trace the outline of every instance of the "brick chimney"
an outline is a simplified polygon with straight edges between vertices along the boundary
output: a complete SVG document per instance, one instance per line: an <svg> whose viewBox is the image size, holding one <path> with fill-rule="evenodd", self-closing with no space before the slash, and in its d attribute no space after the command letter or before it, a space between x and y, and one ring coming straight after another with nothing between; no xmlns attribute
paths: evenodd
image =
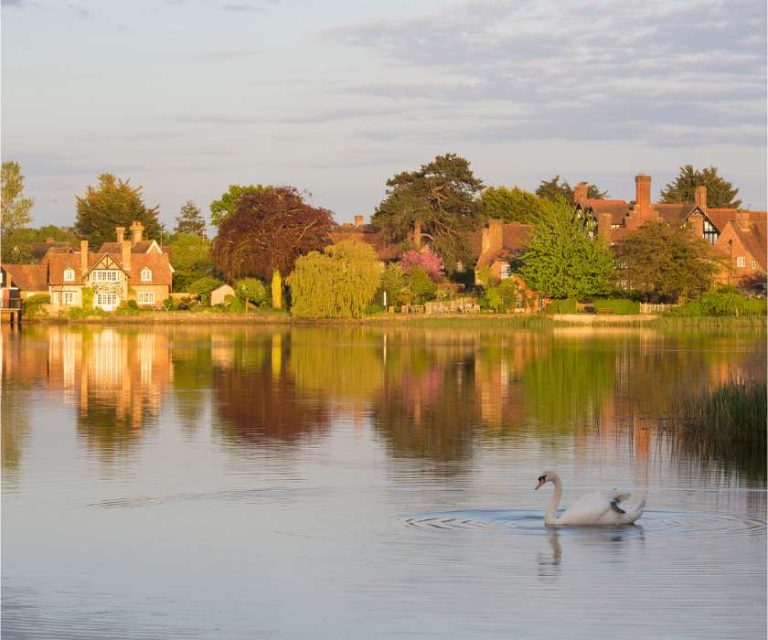
<svg viewBox="0 0 768 640"><path fill-rule="evenodd" d="M354 225L355 227L359 227L363 226L364 222L364 216L362 215L355 215L354 218Z"/></svg>
<svg viewBox="0 0 768 640"><path fill-rule="evenodd" d="M124 237L125 231L125 227L116 227L116 239L118 243L122 244Z"/></svg>
<svg viewBox="0 0 768 640"><path fill-rule="evenodd" d="M645 217L649 215L651 211L651 177L643 174L638 174L635 179L636 183L636 211L640 216Z"/></svg>
<svg viewBox="0 0 768 640"><path fill-rule="evenodd" d="M597 214L597 223L598 235L603 238L609 243L611 239L612 217L611 213L604 212Z"/></svg>
<svg viewBox="0 0 768 640"><path fill-rule="evenodd" d="M81 240L80 245L81 274L84 279L88 270L89 264L89 244L87 239Z"/></svg>
<svg viewBox="0 0 768 640"><path fill-rule="evenodd" d="M703 216L699 214L697 214L690 216L689 223L691 231L695 238L700 239L704 239L704 220Z"/></svg>
<svg viewBox="0 0 768 640"><path fill-rule="evenodd" d="M574 186L573 193L574 204L579 205L583 208L585 207L588 195L588 183L583 181Z"/></svg>
<svg viewBox="0 0 768 640"><path fill-rule="evenodd" d="M700 185L695 188L695 205L701 209L706 212L707 206L707 189L705 185Z"/></svg>
<svg viewBox="0 0 768 640"><path fill-rule="evenodd" d="M143 237L143 224L139 221L133 221L133 222L130 228L131 232L131 241L134 246L137 243L142 241Z"/></svg>
<svg viewBox="0 0 768 640"><path fill-rule="evenodd" d="M481 249L483 253L489 251L498 252L502 250L503 230L503 221L499 219L495 219L491 218L488 223L488 226L483 228L482 233L482 240Z"/></svg>
<svg viewBox="0 0 768 640"><path fill-rule="evenodd" d="M123 269L127 272L130 279L131 271L131 255L132 245L130 240L123 239L121 242L121 260Z"/></svg>

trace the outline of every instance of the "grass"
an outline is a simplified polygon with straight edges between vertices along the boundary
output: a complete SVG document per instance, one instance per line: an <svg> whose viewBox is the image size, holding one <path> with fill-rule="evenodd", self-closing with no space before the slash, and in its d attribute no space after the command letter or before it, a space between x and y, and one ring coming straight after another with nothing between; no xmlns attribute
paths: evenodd
<svg viewBox="0 0 768 640"><path fill-rule="evenodd" d="M674 442L683 452L716 462L727 468L741 471L752 477L766 478L766 436L767 432L766 387L762 380L729 382L707 392L690 397L682 401L679 412L674 421Z"/></svg>

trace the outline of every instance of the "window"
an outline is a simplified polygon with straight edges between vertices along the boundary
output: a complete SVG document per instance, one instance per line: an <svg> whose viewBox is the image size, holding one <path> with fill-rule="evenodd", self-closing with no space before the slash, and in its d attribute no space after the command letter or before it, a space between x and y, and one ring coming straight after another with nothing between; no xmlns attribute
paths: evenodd
<svg viewBox="0 0 768 640"><path fill-rule="evenodd" d="M155 292L138 292L137 297L138 304L155 304Z"/></svg>
<svg viewBox="0 0 768 640"><path fill-rule="evenodd" d="M152 271L147 267L146 267L141 270L141 276L140 274L141 281L146 282L151 282L152 280Z"/></svg>
<svg viewBox="0 0 768 640"><path fill-rule="evenodd" d="M736 259L736 266L739 268L744 268L746 265L746 261L745 257L739 255Z"/></svg>
<svg viewBox="0 0 768 640"><path fill-rule="evenodd" d="M708 219L705 219L703 225L704 239L708 241L710 244L714 244L718 238L718 234L717 230Z"/></svg>
<svg viewBox="0 0 768 640"><path fill-rule="evenodd" d="M51 300L52 304L59 304L60 302L60 294L57 292L53 292L51 296Z"/></svg>
<svg viewBox="0 0 768 640"><path fill-rule="evenodd" d="M93 271L93 280L97 282L117 282L119 278L119 272L116 270L99 269Z"/></svg>
<svg viewBox="0 0 768 640"><path fill-rule="evenodd" d="M751 262L751 268L754 270L758 268L758 264L756 260L754 258Z"/></svg>
<svg viewBox="0 0 768 640"><path fill-rule="evenodd" d="M507 263L503 263L501 266L500 275L501 279L506 279L510 277L510 265Z"/></svg>
<svg viewBox="0 0 768 640"><path fill-rule="evenodd" d="M62 305L75 305L75 292L70 291L62 292Z"/></svg>
<svg viewBox="0 0 768 640"><path fill-rule="evenodd" d="M63 278L65 282L74 282L75 278L75 270L70 267L68 267L64 272L64 276Z"/></svg>
<svg viewBox="0 0 768 640"><path fill-rule="evenodd" d="M118 302L118 298L116 294L112 293L96 293L96 305L100 307L113 306L117 306Z"/></svg>

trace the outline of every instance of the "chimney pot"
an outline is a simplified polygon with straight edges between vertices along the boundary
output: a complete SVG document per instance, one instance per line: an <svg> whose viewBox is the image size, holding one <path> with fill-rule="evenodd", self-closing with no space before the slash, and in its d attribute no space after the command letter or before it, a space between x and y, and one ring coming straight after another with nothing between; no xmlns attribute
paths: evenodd
<svg viewBox="0 0 768 640"><path fill-rule="evenodd" d="M133 221L131 228L131 241L134 246L137 243L142 241L143 237L143 224L139 221Z"/></svg>
<svg viewBox="0 0 768 640"><path fill-rule="evenodd" d="M359 227L363 226L364 222L364 216L362 215L355 215L354 218L354 226Z"/></svg>
<svg viewBox="0 0 768 640"><path fill-rule="evenodd" d="M124 237L125 231L125 227L116 227L116 238L117 242L122 244Z"/></svg>

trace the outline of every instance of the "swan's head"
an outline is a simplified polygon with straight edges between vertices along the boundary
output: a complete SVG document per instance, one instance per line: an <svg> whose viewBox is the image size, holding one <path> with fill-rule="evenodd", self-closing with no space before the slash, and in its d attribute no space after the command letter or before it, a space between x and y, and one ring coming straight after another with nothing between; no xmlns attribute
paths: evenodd
<svg viewBox="0 0 768 640"><path fill-rule="evenodd" d="M536 490L548 482L554 481L555 475L553 472L547 471L538 477L538 481L535 488Z"/></svg>

